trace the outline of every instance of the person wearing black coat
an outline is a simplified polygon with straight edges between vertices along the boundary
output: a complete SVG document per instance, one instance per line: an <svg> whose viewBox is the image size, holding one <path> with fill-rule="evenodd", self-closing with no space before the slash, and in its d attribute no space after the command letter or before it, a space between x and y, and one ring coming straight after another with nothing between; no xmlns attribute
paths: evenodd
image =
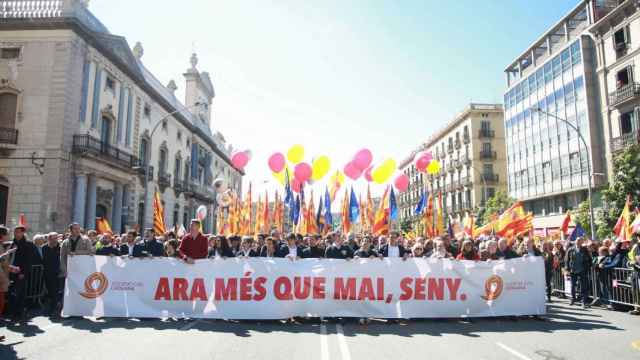
<svg viewBox="0 0 640 360"><path fill-rule="evenodd" d="M133 252L133 257L139 258L140 257L164 257L164 246L160 242L155 239L155 234L153 229L150 228L145 231L145 235L144 240L134 245Z"/></svg>
<svg viewBox="0 0 640 360"><path fill-rule="evenodd" d="M296 244L297 239L295 234L289 234L286 240L286 244L280 246L279 250L276 256L281 258L288 257L294 259L298 258L302 258L304 254L304 247L300 246Z"/></svg>
<svg viewBox="0 0 640 360"><path fill-rule="evenodd" d="M336 259L350 259L354 257L354 253L350 246L349 246L343 242L344 240L341 235L337 234L332 236L334 240L333 244L326 249L325 254L325 258Z"/></svg>
<svg viewBox="0 0 640 360"><path fill-rule="evenodd" d="M388 243L382 246L379 251L379 257L397 257L401 258L406 259L410 253L410 252L406 250L403 246L398 244L399 233L395 232L391 232Z"/></svg>
<svg viewBox="0 0 640 360"><path fill-rule="evenodd" d="M120 250L112 245L112 239L110 234L102 234L100 240L100 242L102 246L98 249L96 251L96 255L107 256L119 256L120 254Z"/></svg>
<svg viewBox="0 0 640 360"><path fill-rule="evenodd" d="M126 243L121 244L119 249L121 257L122 256L133 256L133 250L135 246L135 243L137 235L136 231L132 230L131 229L128 233L127 231L126 239Z"/></svg>
<svg viewBox="0 0 640 360"><path fill-rule="evenodd" d="M26 314L26 285L29 281L33 264L37 266L41 262L40 257L35 244L27 240L25 234L26 228L20 225L14 229L14 239L11 247L16 249L13 260L13 265L20 269L17 274L10 274L13 281L12 288L10 292L14 294L10 303L10 311L15 318L24 318Z"/></svg>
<svg viewBox="0 0 640 360"><path fill-rule="evenodd" d="M565 259L565 271L570 274L571 282L571 300L570 304L573 305L576 300L576 288L579 281L580 287L581 299L584 308L589 307L588 300L589 284L588 275L590 271L592 262L590 253L584 245L584 239L580 237L576 240L575 245L568 249Z"/></svg>
<svg viewBox="0 0 640 360"><path fill-rule="evenodd" d="M215 242L214 241L215 246L209 249L208 253L208 257L211 258L220 257L224 258L235 257L234 251L232 249L229 244L229 240L224 236L221 235L216 237Z"/></svg>
<svg viewBox="0 0 640 360"><path fill-rule="evenodd" d="M372 248L371 243L371 239L368 237L364 237L361 242L360 245L359 249L354 253L354 257L365 258L379 257L378 256L378 252L374 249Z"/></svg>
<svg viewBox="0 0 640 360"><path fill-rule="evenodd" d="M236 257L258 257L259 255L258 251L253 248L253 238L249 236L246 236L242 238L240 249L235 253Z"/></svg>
<svg viewBox="0 0 640 360"><path fill-rule="evenodd" d="M47 291L47 297L49 302L47 311L50 316L57 315L57 309L61 301L61 297L62 283L64 279L61 275L60 266L60 255L59 234L53 232L48 235L48 242L41 247L45 286Z"/></svg>
<svg viewBox="0 0 640 360"><path fill-rule="evenodd" d="M325 248L320 246L321 238L318 234L309 239L310 243L308 247L304 248L303 253L303 258L324 258L325 252Z"/></svg>

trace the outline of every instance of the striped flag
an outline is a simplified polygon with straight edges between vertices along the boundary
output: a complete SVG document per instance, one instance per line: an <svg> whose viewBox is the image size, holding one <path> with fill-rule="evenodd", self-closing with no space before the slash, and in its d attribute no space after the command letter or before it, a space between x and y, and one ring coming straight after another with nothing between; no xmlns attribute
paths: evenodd
<svg viewBox="0 0 640 360"><path fill-rule="evenodd" d="M389 188L387 187L381 201L375 216L375 219L372 232L374 236L388 235L389 231L389 211L388 207L389 203Z"/></svg>
<svg viewBox="0 0 640 360"><path fill-rule="evenodd" d="M103 217L99 217L97 218L96 219L96 231L100 234L112 234L112 230L109 223L107 219Z"/></svg>
<svg viewBox="0 0 640 360"><path fill-rule="evenodd" d="M375 220L375 216L374 205L371 194L369 184L367 184L367 202L366 209L367 231L373 231L373 227Z"/></svg>
<svg viewBox="0 0 640 360"><path fill-rule="evenodd" d="M154 196L153 207L153 228L155 233L159 235L166 233L166 228L164 220L164 211L162 203L160 197L159 192L156 191Z"/></svg>
<svg viewBox="0 0 640 360"><path fill-rule="evenodd" d="M319 232L318 229L318 224L316 220L315 213L315 208L313 196L313 191L311 191L311 194L309 203L306 214L307 215L306 226L306 234L309 235L317 234Z"/></svg>

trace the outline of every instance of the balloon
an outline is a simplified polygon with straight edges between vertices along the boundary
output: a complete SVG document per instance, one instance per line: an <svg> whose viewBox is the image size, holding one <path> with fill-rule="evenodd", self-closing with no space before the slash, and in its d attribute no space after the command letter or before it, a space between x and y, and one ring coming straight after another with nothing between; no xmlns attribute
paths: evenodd
<svg viewBox="0 0 640 360"><path fill-rule="evenodd" d="M406 174L402 174L396 178L394 183L397 190L401 192L403 192L407 190L409 185L409 178Z"/></svg>
<svg viewBox="0 0 640 360"><path fill-rule="evenodd" d="M294 177L301 183L303 183L310 179L312 174L312 170L311 166L307 163L302 162L304 163L299 163L295 166L294 171Z"/></svg>
<svg viewBox="0 0 640 360"><path fill-rule="evenodd" d="M316 181L321 179L327 174L331 167L329 158L323 155L313 160L312 165L312 179Z"/></svg>
<svg viewBox="0 0 640 360"><path fill-rule="evenodd" d="M373 181L372 174L373 166L369 166L364 172L364 176L365 178L368 182L372 182Z"/></svg>
<svg viewBox="0 0 640 360"><path fill-rule="evenodd" d="M276 152L269 157L268 162L269 167L273 173L279 173L284 169L285 163L285 158L283 154L279 152Z"/></svg>
<svg viewBox="0 0 640 360"><path fill-rule="evenodd" d="M366 149L362 149L357 152L352 161L353 165L358 169L363 172L371 163L372 159L372 154L370 150Z"/></svg>
<svg viewBox="0 0 640 360"><path fill-rule="evenodd" d="M395 160L391 159L386 159L380 166L373 170L372 175L373 181L379 184L383 184L386 183L396 169L396 164Z"/></svg>
<svg viewBox="0 0 640 360"><path fill-rule="evenodd" d="M202 205L201 205L197 208L196 212L196 215L197 219L201 221L205 219L207 214L207 210L206 206Z"/></svg>
<svg viewBox="0 0 640 360"><path fill-rule="evenodd" d="M345 165L344 170L344 174L353 180L356 180L361 176L362 172L353 162L350 162Z"/></svg>
<svg viewBox="0 0 640 360"><path fill-rule="evenodd" d="M285 165L285 169L278 173L274 172L272 174L278 181L282 186L283 184L284 186L286 177L285 175L288 171L289 175L289 179L291 180L291 172L287 165L286 167Z"/></svg>
<svg viewBox="0 0 640 360"><path fill-rule="evenodd" d="M301 145L294 145L288 150L287 154L287 158L291 163L296 164L297 164L303 160L304 156L304 147Z"/></svg>
<svg viewBox="0 0 640 360"><path fill-rule="evenodd" d="M243 170L246 165L247 165L249 161L249 157L246 152L238 152L234 154L233 153L231 160L232 164L235 168L239 170Z"/></svg>
<svg viewBox="0 0 640 360"><path fill-rule="evenodd" d="M345 180L345 177L343 173L339 171L335 171L337 172L331 177L331 183L333 184L337 183L339 184L343 184Z"/></svg>
<svg viewBox="0 0 640 360"><path fill-rule="evenodd" d="M292 182L291 187L294 192L299 193L301 190L302 186L302 182L300 181L296 178L294 178Z"/></svg>
<svg viewBox="0 0 640 360"><path fill-rule="evenodd" d="M426 172L427 167L431 161L432 160L432 156L430 152L421 152L415 155L415 165L417 170L421 172Z"/></svg>
<svg viewBox="0 0 640 360"><path fill-rule="evenodd" d="M432 160L429 164L427 168L427 173L430 175L435 175L439 173L441 166L440 162L437 160Z"/></svg>

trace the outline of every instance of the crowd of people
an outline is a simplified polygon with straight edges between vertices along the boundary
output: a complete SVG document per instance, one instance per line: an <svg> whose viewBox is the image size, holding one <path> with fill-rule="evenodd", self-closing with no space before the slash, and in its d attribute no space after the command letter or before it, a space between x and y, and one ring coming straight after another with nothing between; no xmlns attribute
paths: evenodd
<svg viewBox="0 0 640 360"><path fill-rule="evenodd" d="M430 239L420 238L407 238L395 231L386 236L375 236L332 232L322 235L281 234L277 231L255 236L227 236L202 234L200 221L193 219L188 233L180 238L174 233L156 234L153 229L146 229L141 237L133 230L123 234L98 233L94 230L83 232L79 224L71 224L65 233L36 234L31 240L27 239L25 226L14 228L12 240L8 228L0 225L0 242L5 249L0 249L0 313L14 320L25 320L28 303L25 297L31 270L34 265L42 265L47 300L46 314L59 317L69 255L88 255L121 256L136 258L173 257L192 265L195 260L207 258L256 257L288 258L292 260L307 258L351 259L356 258L426 258L480 261L492 261L527 256L544 256L548 302L551 301L552 275L560 269L571 278L571 303L581 301L584 308L598 303L608 307L611 291L611 271L616 268L633 268L637 283L640 271L640 247L636 241L596 241L579 238L574 242L557 240L536 244L532 238L519 238L510 243L507 239L490 236L481 236L476 239L451 237L447 235ZM592 269L598 273L598 296L590 303L588 293ZM638 314L637 307L632 313Z"/></svg>

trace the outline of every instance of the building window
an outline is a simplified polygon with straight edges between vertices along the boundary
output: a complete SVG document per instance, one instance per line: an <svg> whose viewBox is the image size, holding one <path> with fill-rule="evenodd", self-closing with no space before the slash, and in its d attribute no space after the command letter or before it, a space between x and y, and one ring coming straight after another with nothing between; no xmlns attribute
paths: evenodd
<svg viewBox="0 0 640 360"><path fill-rule="evenodd" d="M167 149L163 148L160 149L159 158L159 172L164 173L166 172L167 160Z"/></svg>
<svg viewBox="0 0 640 360"><path fill-rule="evenodd" d="M163 119L165 120L162 120L162 125L161 123L162 129L163 131L167 131L168 127L168 123L167 119Z"/></svg>
<svg viewBox="0 0 640 360"><path fill-rule="evenodd" d="M145 104L144 106L143 113L144 117L149 118L151 117L151 108L149 104Z"/></svg>
<svg viewBox="0 0 640 360"><path fill-rule="evenodd" d="M482 121L481 124L481 130L485 132L489 131L491 127L491 125L490 121Z"/></svg>
<svg viewBox="0 0 640 360"><path fill-rule="evenodd" d="M142 138L140 142L140 147L139 154L140 160L144 166L145 164L146 166L148 159L148 141L146 138Z"/></svg>
<svg viewBox="0 0 640 360"><path fill-rule="evenodd" d="M620 88L625 86L631 83L632 79L632 70L630 66L621 70L616 73L616 88Z"/></svg>
<svg viewBox="0 0 640 360"><path fill-rule="evenodd" d="M177 132L177 140L180 141L181 141L182 137L182 133L179 129Z"/></svg>
<svg viewBox="0 0 640 360"><path fill-rule="evenodd" d="M181 178L182 164L181 159L180 157L176 157L174 167L174 179L178 180L177 181Z"/></svg>
<svg viewBox="0 0 640 360"><path fill-rule="evenodd" d="M633 111L625 113L620 116L620 131L621 135L629 134L633 132L634 115Z"/></svg>
<svg viewBox="0 0 640 360"><path fill-rule="evenodd" d="M625 50L629 41L628 36L628 32L626 27L625 27L618 29L614 34L613 38L614 42L613 41L614 48L616 51L620 51Z"/></svg>
<svg viewBox="0 0 640 360"><path fill-rule="evenodd" d="M115 93L115 81L112 76L108 76L106 77L105 86L105 90L111 91L111 92Z"/></svg>
<svg viewBox="0 0 640 360"><path fill-rule="evenodd" d="M6 47L8 48L4 48L0 49L0 58L9 60L14 59L19 59L20 55L20 48L18 47Z"/></svg>
<svg viewBox="0 0 640 360"><path fill-rule="evenodd" d="M0 96L0 127L2 128L11 129L15 128L16 117L17 113L17 102L18 98L16 94L10 93L2 93Z"/></svg>
<svg viewBox="0 0 640 360"><path fill-rule="evenodd" d="M493 174L493 165L491 164L483 164L483 174Z"/></svg>

